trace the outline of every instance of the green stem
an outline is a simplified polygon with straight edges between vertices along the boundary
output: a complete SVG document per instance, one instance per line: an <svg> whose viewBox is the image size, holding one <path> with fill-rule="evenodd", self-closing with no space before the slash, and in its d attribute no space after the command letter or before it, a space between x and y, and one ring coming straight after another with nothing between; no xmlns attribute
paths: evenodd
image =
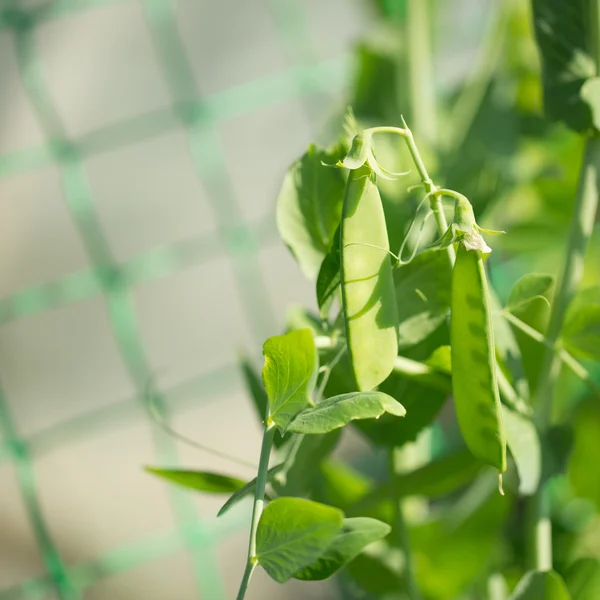
<svg viewBox="0 0 600 600"><path fill-rule="evenodd" d="M439 234L442 235L446 232L448 225L442 204L441 197L434 193L439 189L433 182L426 168L416 143L412 132L403 119L404 128L390 127L376 127L369 129L374 133L378 132L387 133L394 133L402 136L406 143L412 159L417 169L419 176L430 201L430 206L434 216ZM455 260L455 251L452 245L446 248L451 267Z"/></svg>
<svg viewBox="0 0 600 600"><path fill-rule="evenodd" d="M598 181L600 162L600 137L591 136L587 139L580 176L576 202L573 214L566 252L566 257L558 288L552 304L550 319L546 338L548 345L545 350L536 397L536 405L539 428L543 432L551 424L554 389L562 361L561 357L554 349L559 339L566 311L577 289L582 277L585 254L588 242L593 230L598 203ZM546 570L552 568L552 539L551 524L546 493L542 486L532 500L531 536L532 540L532 562L537 569Z"/></svg>
<svg viewBox="0 0 600 600"><path fill-rule="evenodd" d="M246 566L237 597L237 600L243 600L245 596L250 579L257 562L256 555L256 537L259 521L263 510L265 490L270 456L275 430L275 426L270 426L265 429L263 437L259 462L252 515L248 554Z"/></svg>
<svg viewBox="0 0 600 600"><path fill-rule="evenodd" d="M411 600L420 600L421 596L414 573L413 559L408 528L405 521L404 514L403 500L399 496L395 485L392 499L394 512L393 514L392 531L396 535L399 545L403 552L404 556L404 573L407 586L408 595ZM389 451L389 475L390 481L393 481L399 469L396 450L393 446Z"/></svg>
<svg viewBox="0 0 600 600"><path fill-rule="evenodd" d="M430 26L428 15L428 6L429 0L409 0L407 8L408 19L407 30L409 65L409 86L411 97L411 113L417 135L431 145L436 144L437 132L437 117L431 46Z"/></svg>

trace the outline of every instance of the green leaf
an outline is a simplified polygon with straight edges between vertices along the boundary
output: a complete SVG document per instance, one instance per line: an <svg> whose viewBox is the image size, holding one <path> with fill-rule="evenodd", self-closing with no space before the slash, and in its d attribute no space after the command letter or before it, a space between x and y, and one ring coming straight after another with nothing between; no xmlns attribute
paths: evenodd
<svg viewBox="0 0 600 600"><path fill-rule="evenodd" d="M600 407L596 401L585 401L578 409L575 418L574 445L569 464L568 475L574 493L579 497L588 499L595 504L596 508L600 511L600 470L598 466L598 443L600 439Z"/></svg>
<svg viewBox="0 0 600 600"><path fill-rule="evenodd" d="M568 351L576 355L582 356L594 360L600 360L600 305L587 305L580 308L575 312L570 314L570 317L565 324L562 334L564 344Z"/></svg>
<svg viewBox="0 0 600 600"><path fill-rule="evenodd" d="M277 223L280 236L293 253L304 273L313 281L316 277L320 266L331 245L335 231L340 222L342 202L345 188L345 180L341 169L327 167L321 163L331 163L331 156L323 149L312 144L302 158L292 164L287 173L277 201Z"/></svg>
<svg viewBox="0 0 600 600"><path fill-rule="evenodd" d="M220 517L232 508L236 504L246 497L253 493L255 488L257 479L255 478L233 493L219 510L216 517ZM277 474L282 470L283 466L282 464L269 469L267 475L267 482L272 483L275 481Z"/></svg>
<svg viewBox="0 0 600 600"><path fill-rule="evenodd" d="M387 536L392 529L389 525L375 519L367 518L352 518L344 520L342 530L318 560L296 573L293 578L308 581L323 580L331 576L349 562L355 558L370 544Z"/></svg>
<svg viewBox="0 0 600 600"><path fill-rule="evenodd" d="M542 473L542 456L540 442L534 423L529 419L517 413L502 405L502 408L508 447L516 465L520 480L519 491L522 495L532 495L538 488Z"/></svg>
<svg viewBox="0 0 600 600"><path fill-rule="evenodd" d="M184 487L209 493L218 494L225 494L236 492L244 487L247 483L240 479L212 472L174 469L166 469L150 467L145 467L145 471Z"/></svg>
<svg viewBox="0 0 600 600"><path fill-rule="evenodd" d="M565 577L565 582L573 600L598 600L600 597L600 561L596 558L581 558L573 563L566 572Z"/></svg>
<svg viewBox="0 0 600 600"><path fill-rule="evenodd" d="M556 572L552 571L543 572L541 571L531 571L523 576L510 598L510 600L572 600L570 596L563 580Z"/></svg>
<svg viewBox="0 0 600 600"><path fill-rule="evenodd" d="M450 299L450 285L451 273L446 252L442 250L429 250L420 254L408 264L395 269L394 278L398 303L399 329L399 346L401 350L415 345L427 337L444 322L449 309Z"/></svg>
<svg viewBox="0 0 600 600"><path fill-rule="evenodd" d="M336 231L332 245L329 251L322 262L318 275L316 285L316 290L317 302L321 318L325 319L327 318L336 293L340 286L341 281L340 242L339 237L340 233L339 226Z"/></svg>
<svg viewBox="0 0 600 600"><path fill-rule="evenodd" d="M313 434L322 434L344 426L354 420L378 418L383 414L387 413L400 417L406 414L404 407L392 397L380 392L353 392L326 399L316 405L316 407L307 409L298 414L289 426L289 430L296 433Z"/></svg>
<svg viewBox="0 0 600 600"><path fill-rule="evenodd" d="M526 275L517 281L511 290L506 307L507 310L512 311L519 308L524 308L535 299L541 297L545 298L554 282L553 276L549 275L533 273Z"/></svg>
<svg viewBox="0 0 600 600"><path fill-rule="evenodd" d="M252 362L246 355L239 356L239 362L246 387L251 397L261 424L267 416L268 398L263 383L259 374ZM276 448L280 448L284 444L284 440L280 432L276 431L274 437L273 442Z"/></svg>
<svg viewBox="0 0 600 600"><path fill-rule="evenodd" d="M256 544L258 562L275 581L283 583L291 578L296 573L320 558L342 529L344 517L342 512L331 507L304 499L296 498L279 498L267 505L259 521Z"/></svg>
<svg viewBox="0 0 600 600"><path fill-rule="evenodd" d="M582 87L587 80L595 76L595 64L587 46L591 31L587 31L590 19L588 4L587 0L533 0L534 23L536 36L541 56L544 103L547 117L550 121L562 121L573 130L581 132L588 130L592 125L592 111L590 106L581 95Z"/></svg>
<svg viewBox="0 0 600 600"><path fill-rule="evenodd" d="M263 369L263 379L269 400L269 412L266 424L274 423L279 429L282 434L299 411L312 404L311 395L315 386L318 369L318 356L315 348L313 336L309 329L301 329L281 335L269 338L263 346L263 354L265 358L265 363Z"/></svg>

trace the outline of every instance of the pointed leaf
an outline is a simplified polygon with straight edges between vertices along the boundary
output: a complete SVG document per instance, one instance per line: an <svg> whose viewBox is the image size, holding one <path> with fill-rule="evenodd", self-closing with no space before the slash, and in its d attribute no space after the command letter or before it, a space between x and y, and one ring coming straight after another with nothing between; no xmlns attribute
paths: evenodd
<svg viewBox="0 0 600 600"><path fill-rule="evenodd" d="M406 414L404 407L392 397L380 392L355 392L326 399L313 408L307 409L298 414L289 426L289 430L297 433L312 434L318 434L325 433L344 426L354 420L377 418L386 413L401 417Z"/></svg>
<svg viewBox="0 0 600 600"><path fill-rule="evenodd" d="M236 504L244 498L253 493L255 488L257 479L254 478L236 491L233 495L231 495L217 513L217 517L222 516ZM267 477L267 482L272 483L275 479L277 475L282 469L284 465L278 465L268 470Z"/></svg>
<svg viewBox="0 0 600 600"><path fill-rule="evenodd" d="M533 273L526 275L517 281L513 287L510 293L506 308L511 311L524 308L536 298L545 297L552 286L554 281L553 277L549 275Z"/></svg>
<svg viewBox="0 0 600 600"><path fill-rule="evenodd" d="M283 433L298 412L312 404L311 395L315 386L318 369L318 358L314 343L313 335L309 329L300 329L281 336L275 336L268 339L263 346L263 354L265 358L265 363L263 369L263 379L269 400L269 412L266 424L274 423L279 429Z"/></svg>
<svg viewBox="0 0 600 600"><path fill-rule="evenodd" d="M531 420L517 413L502 405L503 416L508 447L516 465L520 480L519 491L522 495L532 495L538 488L542 472L542 459L540 442L536 427Z"/></svg>
<svg viewBox="0 0 600 600"><path fill-rule="evenodd" d="M166 469L150 467L145 467L146 471L157 476L184 487L213 494L228 494L239 490L248 484L241 479L212 472L175 469Z"/></svg>
<svg viewBox="0 0 600 600"><path fill-rule="evenodd" d="M543 572L541 571L530 571L520 581L509 600L572 600L570 596L563 580L556 572L552 571Z"/></svg>
<svg viewBox="0 0 600 600"><path fill-rule="evenodd" d="M333 236L340 221L345 182L343 172L339 169L325 166L321 163L329 163L332 159L326 151L312 144L303 157L291 165L286 176L277 201L277 226L282 239L291 250L304 273L311 279L315 279L321 264L331 245Z"/></svg>
<svg viewBox="0 0 600 600"><path fill-rule="evenodd" d="M295 573L311 564L321 556L334 540L342 528L344 517L341 511L325 505L299 498L277 498L266 507L259 521L256 543L257 561L276 582L283 583L291 578Z"/></svg>
<svg viewBox="0 0 600 600"><path fill-rule="evenodd" d="M575 312L570 314L570 317L565 324L562 335L565 347L572 353L587 358L594 360L600 360L600 305L587 305L580 308Z"/></svg>
<svg viewBox="0 0 600 600"><path fill-rule="evenodd" d="M268 399L263 382L259 374L251 360L245 355L239 356L239 362L247 389L250 394L258 416L260 421L263 422L267 415ZM284 440L280 432L276 431L273 439L274 447L279 448L284 444Z"/></svg>
<svg viewBox="0 0 600 600"><path fill-rule="evenodd" d="M565 575L566 584L573 600L597 600L600 596L600 561L596 558L581 558L572 564L567 571Z"/></svg>
<svg viewBox="0 0 600 600"><path fill-rule="evenodd" d="M344 520L342 530L333 541L322 556L315 562L294 574L294 578L307 581L323 580L328 578L361 553L365 547L374 542L387 536L392 529L389 525L375 519L367 518L352 518Z"/></svg>

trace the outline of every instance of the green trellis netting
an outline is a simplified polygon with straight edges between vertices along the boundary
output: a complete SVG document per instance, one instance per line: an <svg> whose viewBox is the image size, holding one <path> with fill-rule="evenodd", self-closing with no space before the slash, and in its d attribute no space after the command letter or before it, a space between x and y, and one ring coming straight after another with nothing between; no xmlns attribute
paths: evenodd
<svg viewBox="0 0 600 600"><path fill-rule="evenodd" d="M257 0L253 3L272 20L275 40L287 60L283 69L205 95L196 83L195 59L186 47L177 17L183 3L172 0L60 0L35 2L0 0L0 53L9 47L14 58L20 83L44 140L40 145L0 152L0 203L4 183L51 167L58 173L62 198L85 254L87 266L51 279L45 277L17 288L0 283L0 356L11 356L12 349L2 336L10 327L55 310L71 311L93 298L103 300L107 326L133 392L132 399L107 398L99 406L26 433L16 415L20 400L13 398L0 365L0 483L13 480L41 559L39 574L5 584L0 564L0 600L27 598L59 598L110 597L87 593L101 580L185 550L190 555L198 596L217 600L226 597L225 575L216 553L225 538L241 530L247 519L244 511L222 521L202 512L192 495L153 481L164 489L177 526L168 532L160 527L85 560L67 561L52 532L61 527L45 509L36 465L49 453L63 447L68 453L75 440L105 433L124 422L141 423L150 431L152 451L146 462L173 466L179 463L179 446L145 412L144 389L156 377L155 406L162 419L169 422L183 405L188 407L240 389L234 348L228 350L229 362L204 370L200 360L195 375L164 386L146 346L135 296L137 288L213 261L225 261L232 274L233 286L249 336L247 342L255 352L267 336L277 331L273 299L267 288L260 252L277 241L273 216L274 195L268 199L269 215L250 220L238 196L240 186L226 157L220 127L239 118L295 100L310 124L340 93L348 77L347 57L343 51L324 59L318 50L319 36L307 26L307 16L318 14L321 3L290 0ZM151 42L153 60L169 92L168 106L140 113L73 136L53 92L37 36L41 27L85 15L89 18L117 5L132 5L139 11ZM188 153L209 205L210 221L215 225L202 234L156 245L123 258L124 253L115 250L102 219L95 182L88 172L88 160L175 131L184 135ZM319 34L324 38L335 32L335 16L342 3L327 10ZM11 553L10 528L0 513L0 551ZM223 50L216 44L212 53L229 52L232 61L245 52L244 47ZM20 257L16 255L2 258L8 269ZM215 296L209 303L217 311L223 300ZM228 28L228 22L211 22L213 29ZM8 102L0 111L9 120L11 107ZM213 428L225 427L212 412ZM190 0L200 5L220 4L204 0ZM246 170L253 168L254 156L249 155ZM295 154L302 150L303 139L295 145ZM268 174L273 181L282 171ZM106 492L118 497L119 489ZM57 394L47 389L49 399ZM65 486L66 496L74 491Z"/></svg>

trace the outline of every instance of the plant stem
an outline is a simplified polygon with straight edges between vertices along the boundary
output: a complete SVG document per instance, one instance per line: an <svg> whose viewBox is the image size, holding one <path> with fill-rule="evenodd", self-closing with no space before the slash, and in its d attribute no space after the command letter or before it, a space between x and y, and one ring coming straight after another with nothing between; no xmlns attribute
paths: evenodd
<svg viewBox="0 0 600 600"><path fill-rule="evenodd" d="M275 427L271 425L264 430L258 469L251 523L249 545L247 561L244 573L236 600L243 600L245 596L250 578L257 563L256 554L256 537L259 521L263 510L264 502L264 498L270 455L275 431Z"/></svg>
<svg viewBox="0 0 600 600"><path fill-rule="evenodd" d="M409 70L412 117L417 135L431 145L436 144L437 132L437 119L431 46L430 25L428 15L428 6L429 0L409 0L407 8L408 12L407 35L409 50Z"/></svg>
<svg viewBox="0 0 600 600"><path fill-rule="evenodd" d="M396 535L399 545L403 552L404 556L404 573L408 590L408 595L411 600L420 600L421 595L415 578L412 553L410 542L408 529L404 518L403 501L399 496L395 487L392 498L394 514L392 525L392 531ZM397 473L399 468L396 451L392 446L389 451L389 476L391 482Z"/></svg>
<svg viewBox="0 0 600 600"><path fill-rule="evenodd" d="M556 294L553 301L546 339L548 344L544 353L537 393L536 409L539 428L543 433L551 423L554 388L559 374L562 361L561 356L554 350L560 335L566 311L582 278L586 247L593 230L598 203L598 180L600 164L600 138L594 135L587 138L580 176L577 194L566 251L566 257ZM532 509L531 536L533 541L532 560L538 570L547 570L552 568L552 535L547 496L542 486L532 500Z"/></svg>

